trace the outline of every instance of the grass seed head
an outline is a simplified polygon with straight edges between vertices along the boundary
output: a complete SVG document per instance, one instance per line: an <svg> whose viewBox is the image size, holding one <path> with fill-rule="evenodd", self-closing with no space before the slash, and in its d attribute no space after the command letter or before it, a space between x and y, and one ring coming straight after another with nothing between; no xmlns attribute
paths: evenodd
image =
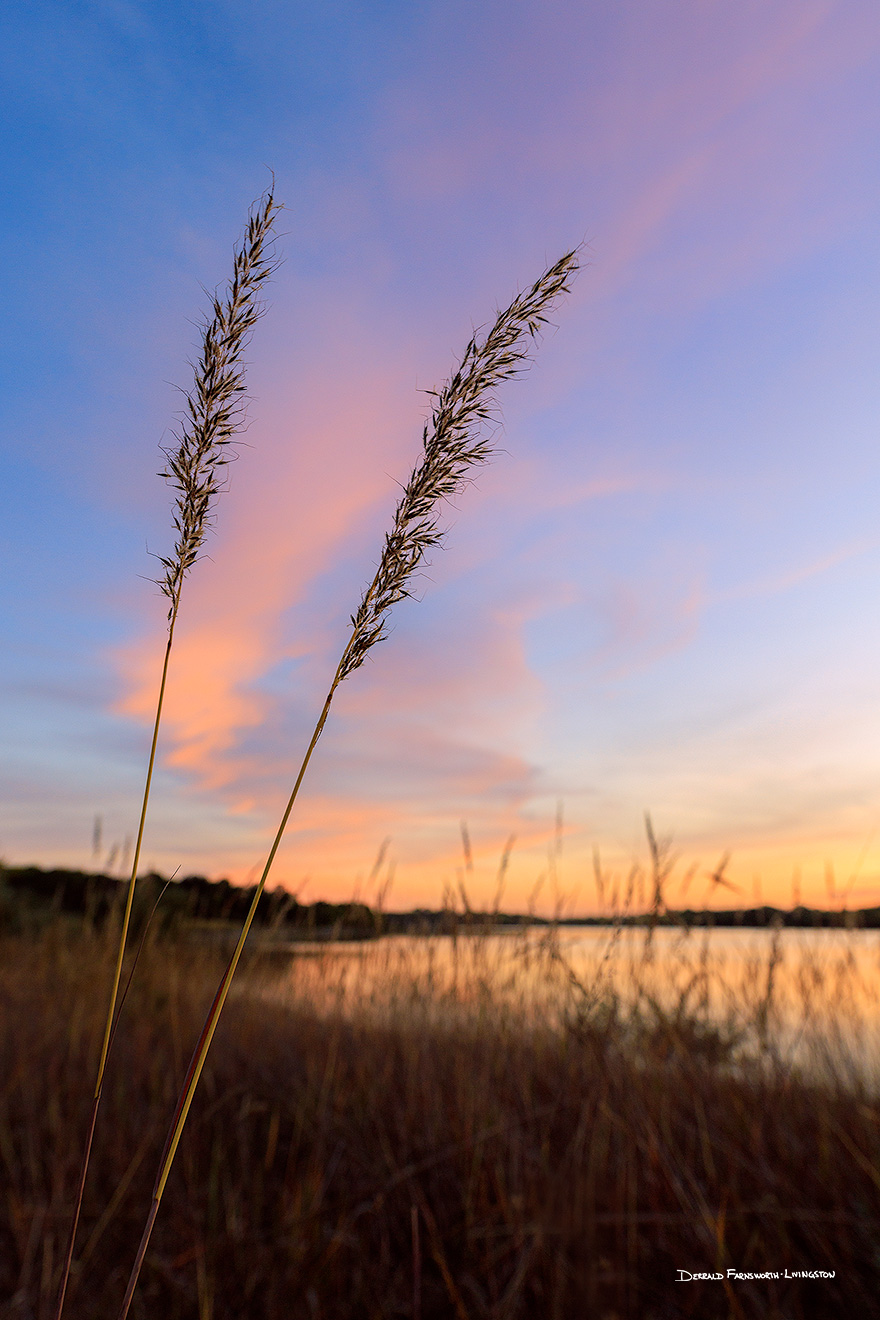
<svg viewBox="0 0 880 1320"><path fill-rule="evenodd" d="M225 299L213 295L211 313L205 322L200 356L194 366L194 386L187 396L185 413L176 450L163 450L168 464L161 473L177 492L173 518L177 539L172 556L160 559L165 573L157 583L169 600L169 621L176 616L183 580L199 556L210 523L212 505L222 485L222 471L229 459L228 447L243 420L245 393L243 353L254 327L264 310L260 300L261 289L278 264L271 250L271 230L280 205L270 190L252 209L242 242L234 256L234 266Z"/></svg>
<svg viewBox="0 0 880 1320"><path fill-rule="evenodd" d="M433 399L430 421L423 430L423 460L412 473L397 506L391 530L387 533L378 571L351 620L353 631L339 672L340 681L359 668L372 646L385 637L386 616L394 603L412 594L409 583L428 549L441 543L443 534L438 525L440 503L453 498L467 483L473 469L486 462L495 451L483 428L494 414L494 388L517 374L529 357L529 343L546 323L551 304L568 290L579 265L577 248L550 267L530 289L520 295L500 314L482 343L472 336L457 370L440 392L431 392Z"/></svg>

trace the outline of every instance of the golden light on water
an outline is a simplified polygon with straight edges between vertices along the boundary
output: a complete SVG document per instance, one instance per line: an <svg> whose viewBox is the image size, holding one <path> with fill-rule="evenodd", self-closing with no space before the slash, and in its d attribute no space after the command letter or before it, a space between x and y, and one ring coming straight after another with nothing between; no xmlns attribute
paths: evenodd
<svg viewBox="0 0 880 1320"><path fill-rule="evenodd" d="M686 932L676 928L534 927L502 933L420 937L388 936L375 941L285 945L293 961L277 965L266 992L329 1014L378 1017L409 1015L415 1028L426 1021L476 1025L488 1013L517 1031L616 1022L622 1031L668 1032L672 1046L727 1049L732 1059L768 1052L777 1062L813 1072L849 1070L865 1078L880 1076L880 931L711 928Z"/></svg>

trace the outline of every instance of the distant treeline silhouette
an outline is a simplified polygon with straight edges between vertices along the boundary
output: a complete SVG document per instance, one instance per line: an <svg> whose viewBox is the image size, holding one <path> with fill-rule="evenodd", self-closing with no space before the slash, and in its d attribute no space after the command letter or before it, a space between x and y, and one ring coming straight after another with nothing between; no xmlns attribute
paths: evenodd
<svg viewBox="0 0 880 1320"><path fill-rule="evenodd" d="M547 924L543 919L502 913L486 914L417 909L406 913L388 913L354 900L337 904L325 901L302 904L292 892L279 887L261 893L255 917L256 925L304 934L335 935L340 938L368 938L387 933L436 933L489 922L502 925ZM13 924L29 912L35 915L52 911L85 916L101 924L124 899L126 882L106 874L64 869L48 870L35 866L17 868L0 866L0 923ZM236 886L227 879L211 880L198 874L168 881L156 871L139 877L132 919L137 929L161 896L156 920L164 930L184 919L193 922L240 922L248 912L256 887Z"/></svg>
<svg viewBox="0 0 880 1320"><path fill-rule="evenodd" d="M388 933L432 934L472 927L550 924L545 917L510 913L417 909L407 912L384 912L357 901L300 903L294 893L279 887L261 893L255 919L258 926L287 930L296 935L335 935L341 938L368 938ZM125 882L107 874L37 867L0 867L0 925L17 925L29 913L35 916L51 911L87 916L100 924L124 898ZM667 911L655 913L559 918L559 926L596 925L772 928L776 927L880 929L880 907L851 910L824 910L800 906L788 911L766 905L744 909ZM195 874L166 883L166 878L153 871L140 877L133 921L139 927L162 894L156 919L163 930L183 921L241 922L250 907L256 889Z"/></svg>
<svg viewBox="0 0 880 1320"><path fill-rule="evenodd" d="M0 868L0 909L9 915L50 910L90 917L100 924L125 898L126 882L106 874L31 866ZM226 879L212 880L197 874L167 882L164 876L152 871L139 878L132 921L138 927L162 895L155 920L165 929L183 919L193 921L242 922L253 898L254 887L236 886ZM309 905L300 904L295 895L279 887L261 894L256 919L258 925L324 928L343 925L349 930L372 933L376 915L367 906L359 903L334 904L320 901Z"/></svg>

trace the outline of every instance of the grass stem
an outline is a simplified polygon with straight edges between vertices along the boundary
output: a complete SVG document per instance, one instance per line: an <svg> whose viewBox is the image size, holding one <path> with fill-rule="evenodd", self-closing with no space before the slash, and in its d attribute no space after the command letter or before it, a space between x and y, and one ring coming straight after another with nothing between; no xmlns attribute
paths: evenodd
<svg viewBox="0 0 880 1320"><path fill-rule="evenodd" d="M173 555L161 560L165 572L159 587L169 597L168 630L135 848L129 879L88 1129L81 1161L76 1197L53 1318L61 1320L76 1238L109 1052L118 1020L117 1003L150 796L174 633L184 579L197 559L210 523L212 503L220 489L220 472L228 459L226 449L242 420L244 385L242 355L251 331L263 311L257 297L274 264L265 249L278 208L271 190L249 217L245 238L234 258L234 268L225 302L213 296L213 315L204 328L201 358L194 368L194 388L187 398L187 413L176 454L165 454L169 464L164 474L178 491L173 522L178 535Z"/></svg>
<svg viewBox="0 0 880 1320"><path fill-rule="evenodd" d="M62 1314L72 1261L98 1113L101 1099L108 1055L118 1020L116 1006L131 915L137 874L149 801L176 617L176 609L170 621L152 735L148 765L130 877L128 883L117 954L87 1134L80 1167L74 1210L70 1227L53 1320L59 1320Z"/></svg>

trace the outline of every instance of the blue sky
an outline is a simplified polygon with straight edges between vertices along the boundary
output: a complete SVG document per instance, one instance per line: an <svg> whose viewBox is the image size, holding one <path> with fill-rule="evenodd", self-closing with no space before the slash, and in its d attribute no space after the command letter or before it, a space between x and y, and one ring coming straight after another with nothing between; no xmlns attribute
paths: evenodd
<svg viewBox="0 0 880 1320"><path fill-rule="evenodd" d="M476 901L490 895L504 841L515 834L508 904L521 905L547 867L558 803L564 815L561 885L578 911L593 907L592 848L621 876L643 851L643 812L700 868L692 899L724 850L741 894L789 901L795 873L805 900L826 901L826 865L854 903L880 901L880 630L878 202L880 19L870 3L445 4L34 4L7 9L0 48L6 308L3 348L2 610L7 638L0 659L0 857L91 865L93 818L102 816L104 855L134 831L163 640L164 607L149 579L171 542L170 495L157 474L186 386L207 290L223 284L248 207L276 173L283 261L249 352L250 421L206 557L186 584L144 861L244 879L262 859L402 481L416 457L428 390L444 381L471 332L567 248L584 241L586 263L527 375L503 390L501 452L449 514L449 540L424 577L422 599L399 607L391 637L340 692L279 861L278 879L314 895L348 896L386 836L396 870L392 903L435 902L460 863L459 822L471 828Z"/></svg>

